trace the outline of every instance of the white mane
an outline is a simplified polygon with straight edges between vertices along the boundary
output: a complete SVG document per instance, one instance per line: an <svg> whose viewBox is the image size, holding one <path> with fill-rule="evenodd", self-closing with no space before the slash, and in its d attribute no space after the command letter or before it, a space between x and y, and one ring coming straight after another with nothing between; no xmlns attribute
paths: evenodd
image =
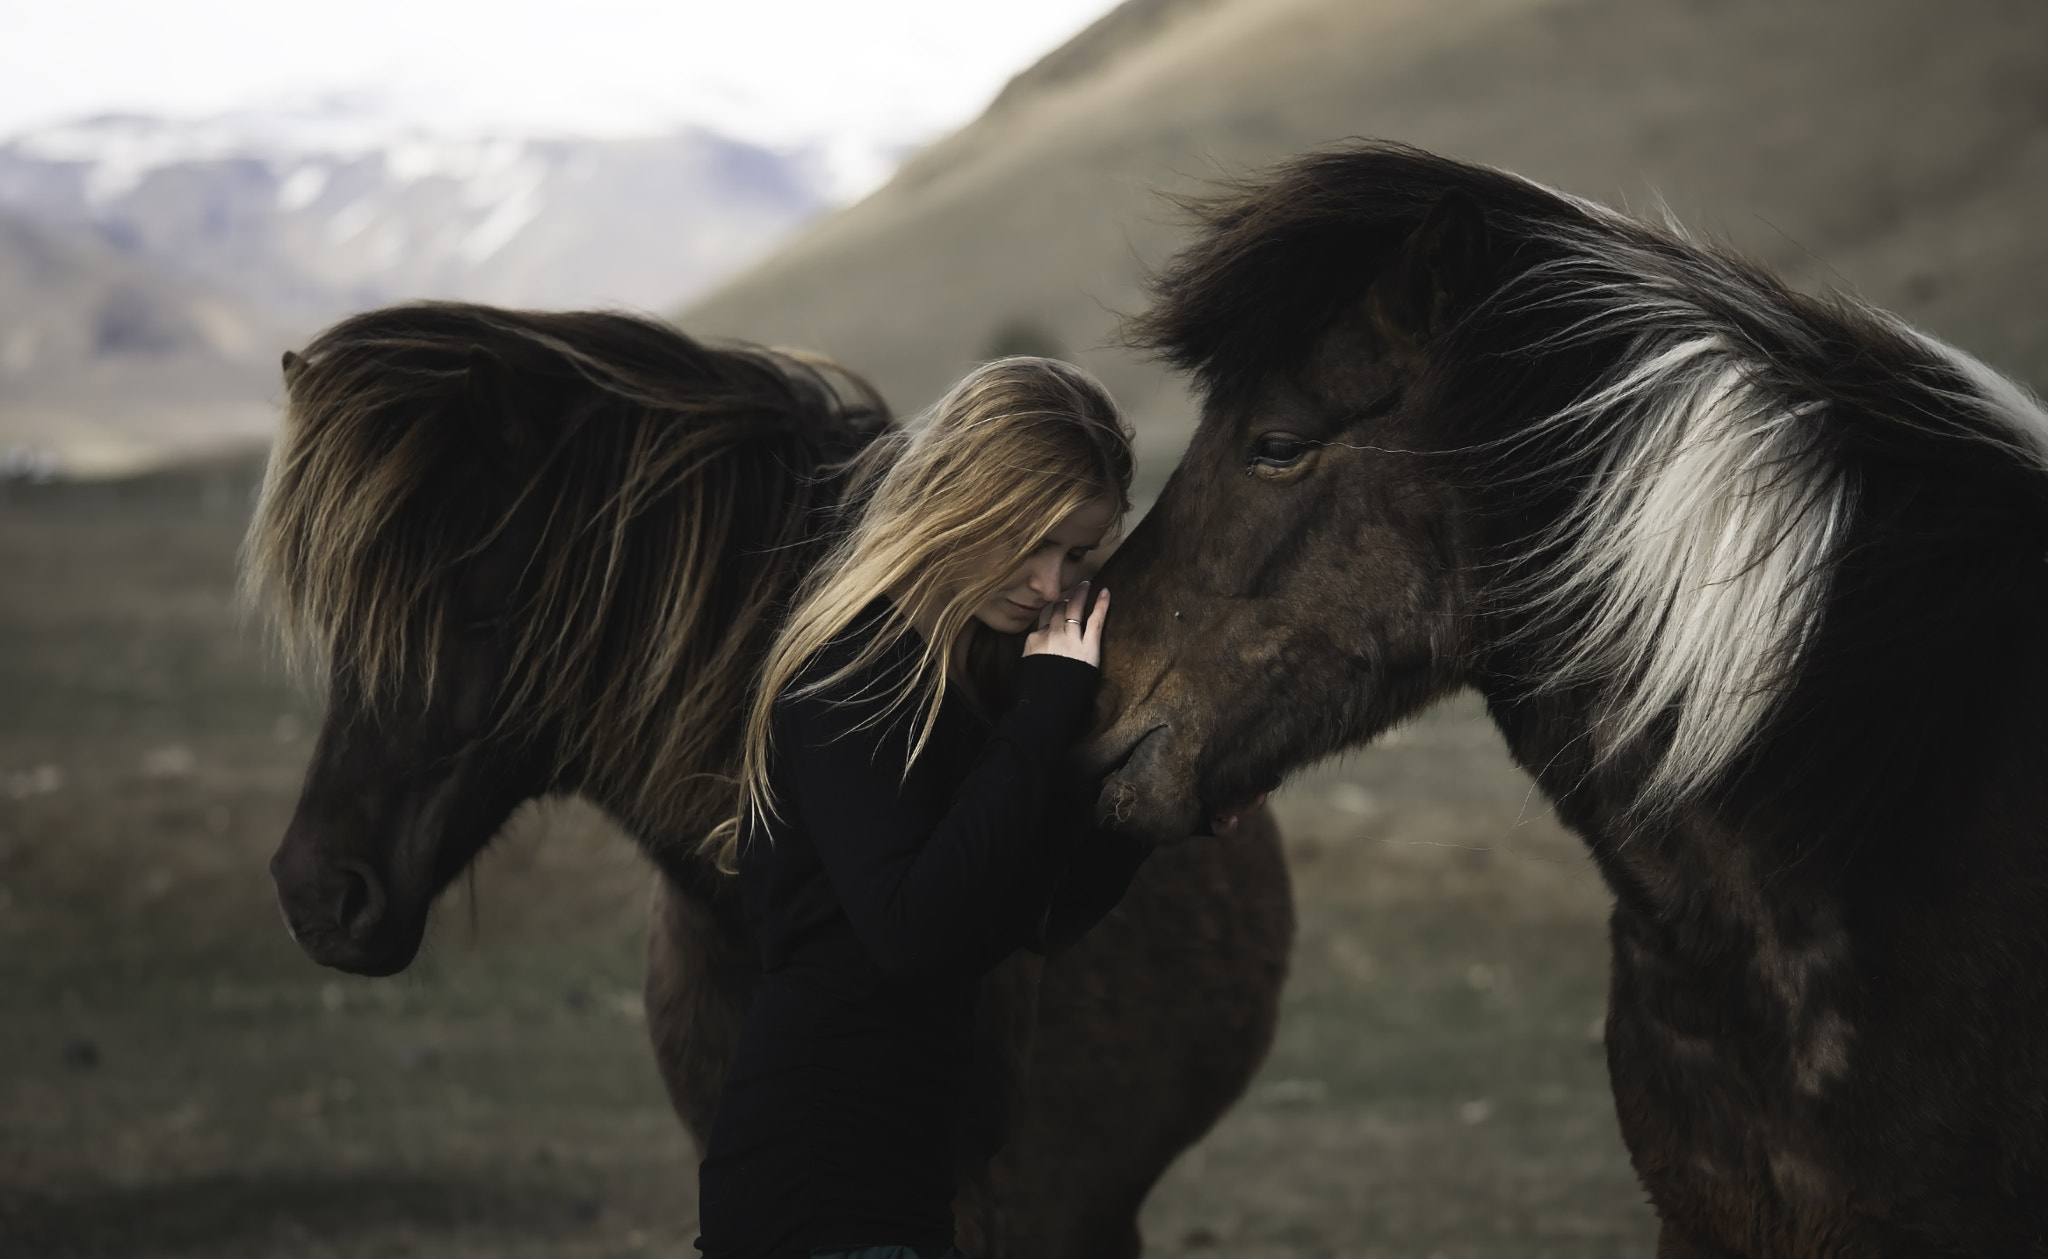
<svg viewBox="0 0 2048 1259"><path fill-rule="evenodd" d="M1829 446L1818 420L1831 404L1826 398L1797 398L1748 330L1762 330L1776 347L1817 348L1819 334L1744 267L1720 255L1666 238L1602 209L1605 225L1563 230L1563 258L1534 268L1494 298L1496 314L1572 311L1573 323L1528 350L1543 353L1628 334L1631 348L1599 384L1502 445L1509 456L1540 446L1585 479L1570 508L1538 540L1506 597L1534 616L1545 641L1561 645L1535 680L1540 691L1597 687L1592 739L1600 762L1663 732L1669 737L1637 801L1650 811L1673 805L1715 782L1758 736L1797 676L1827 603L1831 574L1858 497L1856 478ZM1971 358L1873 311L1865 312L1933 349L1970 383L1971 395L1946 398L1986 420L1987 437L2048 471L2048 415L2023 389Z"/></svg>

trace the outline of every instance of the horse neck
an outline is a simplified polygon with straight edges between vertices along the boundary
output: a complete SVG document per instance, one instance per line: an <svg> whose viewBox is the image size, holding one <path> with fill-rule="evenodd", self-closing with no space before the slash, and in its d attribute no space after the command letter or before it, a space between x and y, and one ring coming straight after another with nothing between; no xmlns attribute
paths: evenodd
<svg viewBox="0 0 2048 1259"><path fill-rule="evenodd" d="M1584 840L1625 914L1662 924L1677 949L1690 937L1709 950L1725 945L1731 925L1760 950L1797 947L1845 932L1850 921L1910 921L1938 897L1974 905L2002 903L2015 887L2048 888L2048 773L2048 660L1987 645L1975 660L1958 651L1919 678L1809 678L1730 779L1696 799L1646 816L1633 796L1649 765L1645 753L1598 756L1595 692L1531 695L1507 681L1511 661L1499 659L1479 687L1514 757L1535 779L1564 824Z"/></svg>
<svg viewBox="0 0 2048 1259"><path fill-rule="evenodd" d="M753 675L777 628L777 611L817 557L817 545L831 517L820 505L836 502L848 474L840 462L829 477L803 481L810 491L792 496L786 516L730 537L712 576L730 600L754 610L747 620L710 616L723 635L703 651L671 654L630 649L625 656L630 663L658 662L663 671L645 668L629 679L598 677L603 686L626 680L636 694L660 699L635 711L655 714L648 728L628 732L602 722L603 707L587 705L568 737L556 789L578 793L611 816L658 866L678 882L706 880L710 864L696 853L703 836L728 817L732 781L738 771L738 741L751 696L743 682ZM782 543L782 528L793 525L802 535L797 547ZM772 584L774 597L764 605L752 601L762 583ZM641 518L632 528L666 529L668 521ZM813 469L783 468L788 476L810 478ZM601 636L592 632L584 640L594 644ZM677 756L679 745L696 751ZM714 682L708 693L699 683Z"/></svg>
<svg viewBox="0 0 2048 1259"><path fill-rule="evenodd" d="M1602 762L1596 755L1593 718L1597 697L1582 692L1531 697L1482 683L1490 709L1516 760L1532 775L1566 827L1581 837L1616 901L1615 922L1638 925L1626 935L1657 939L1668 960L1691 960L1706 969L1721 963L1732 945L1755 957L1801 949L1836 950L1845 908L1829 887L1841 871L1801 859L1794 837L1761 818L1739 821L1719 809L1695 802L1646 817L1638 810L1632 789L1647 771L1647 758L1624 753Z"/></svg>
<svg viewBox="0 0 2048 1259"><path fill-rule="evenodd" d="M595 791L573 782L559 784L556 794L575 795L600 810L625 838L629 839L670 884L703 904L728 900L737 880L718 869L714 860L699 850L701 830L679 828L673 824L674 811L664 809L659 816L650 816L642 801L626 793Z"/></svg>

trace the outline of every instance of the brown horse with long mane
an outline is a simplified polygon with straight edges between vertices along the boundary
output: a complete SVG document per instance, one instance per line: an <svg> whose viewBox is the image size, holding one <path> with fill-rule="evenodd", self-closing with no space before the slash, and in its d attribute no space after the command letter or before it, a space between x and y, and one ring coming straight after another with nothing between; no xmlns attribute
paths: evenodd
<svg viewBox="0 0 2048 1259"><path fill-rule="evenodd" d="M1607 1054L1623 1136L1662 1222L1659 1256L2048 1256L2048 417L2025 392L1970 358L1855 300L1801 297L1754 265L1521 179L1394 145L1365 144L1298 160L1200 207L1200 236L1165 272L1135 338L1195 375L1207 397L1197 436L1154 509L1103 572L1119 599L1104 658L1107 716L1089 752L1106 771L1102 813L1141 834L1180 834L1203 807L1265 790L1293 768L1366 741L1455 688L1479 690L1514 755L1589 847L1615 897Z"/></svg>
<svg viewBox="0 0 2048 1259"><path fill-rule="evenodd" d="M678 1114L701 1147L759 966L732 879L698 855L698 840L736 808L733 777L747 690L788 593L834 522L851 463L890 423L873 390L827 363L784 352L706 346L654 322L607 314L537 314L433 303L347 319L285 362L290 405L246 549L247 582L299 654L326 667L329 704L297 809L271 866L292 935L317 962L372 976L402 971L418 950L435 897L479 854L523 800L575 792L600 805L635 838L658 872L648 952L646 1011L661 1073ZM984 985L973 1091L958 1149L960 1242L979 1255L1133 1259L1141 1249L1135 1214L1160 1173L1241 1094L1271 1041L1292 932L1291 900L1272 819L1260 814L1247 836L1162 846L1116 912L1066 953L1009 960Z"/></svg>

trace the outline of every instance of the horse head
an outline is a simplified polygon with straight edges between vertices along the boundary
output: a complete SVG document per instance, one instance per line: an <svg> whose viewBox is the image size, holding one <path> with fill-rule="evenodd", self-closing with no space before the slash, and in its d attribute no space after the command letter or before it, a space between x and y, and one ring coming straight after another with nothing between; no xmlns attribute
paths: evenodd
<svg viewBox="0 0 2048 1259"><path fill-rule="evenodd" d="M529 563L546 523L536 499L521 499L540 434L523 431L525 406L504 388L503 366L479 350L465 366L434 450L401 454L424 462L409 471L418 496L399 500L315 493L305 478L341 475L341 468L314 464L323 451L301 431L279 453L266 489L267 529L252 537L252 553L283 545L292 527L368 537L368 546L351 558L357 590L324 592L327 623L314 626L329 666L326 711L296 809L270 865L286 927L314 961L354 973L383 976L406 968L421 945L431 905L523 803L560 785L550 733L507 722L505 685L520 636L516 619L535 577ZM399 588L422 570L396 561L407 548L444 548L427 590ZM295 400L323 386L319 363L288 355L285 378ZM316 574L338 556L299 552L300 591L290 594L306 611ZM352 512L381 511L385 519L350 518Z"/></svg>
<svg viewBox="0 0 2048 1259"><path fill-rule="evenodd" d="M1768 735L1796 706L1812 660L1871 656L1839 602L1851 590L1887 590L1863 617L1919 626L1933 602L1905 598L1904 564L1935 588L1989 563L2023 564L2044 456L2038 407L1982 365L1857 302L1797 295L1755 264L1504 173L1375 143L1304 158L1203 208L1205 232L1160 278L1160 303L1136 325L1137 339L1197 376L1206 400L1197 433L1154 510L1100 577L1120 598L1106 644L1106 717L1089 755L1109 771L1100 811L1154 838L1182 831L1196 811L1271 786L1284 771L1365 741L1452 688L1476 685L1522 761L1551 795L1638 820L1664 815L1754 769ZM1925 512L1935 492L1981 544L1935 564L1912 531L1856 535L1880 511ZM1855 666L1866 677L1910 667L1911 654ZM1795 794L1797 746L1775 760ZM1880 586L1842 574L1881 569Z"/></svg>
<svg viewBox="0 0 2048 1259"><path fill-rule="evenodd" d="M1465 615L1477 539L1467 494L1446 471L1436 341L1490 267L1484 224L1471 200L1455 196L1410 219L1401 234L1332 244L1321 260L1355 287L1329 300L1326 320L1290 345L1254 342L1283 332L1263 311L1240 320L1227 304L1244 299L1216 274L1244 266L1247 243L1220 231L1165 280L1173 306L1140 325L1140 334L1192 368L1228 360L1212 378L1199 429L1152 511L1107 564L1098 580L1119 597L1105 645L1103 723L1085 754L1107 777L1100 806L1106 821L1156 840L1189 833L1204 815L1275 786L1286 770L1366 740L1455 687L1463 677ZM1258 358L1256 371L1239 366L1234 354Z"/></svg>
<svg viewBox="0 0 2048 1259"><path fill-rule="evenodd" d="M625 823L669 866L694 869L694 842L732 812L731 752L743 688L837 482L814 471L849 457L887 421L871 407L846 405L821 367L760 350L707 348L651 322L610 315L533 315L454 305L423 305L362 314L330 330L285 365L291 404L245 553L249 584L293 645L327 665L329 705L296 811L270 867L292 936L317 962L368 975L403 970L418 950L433 902L526 800L579 791Z"/></svg>

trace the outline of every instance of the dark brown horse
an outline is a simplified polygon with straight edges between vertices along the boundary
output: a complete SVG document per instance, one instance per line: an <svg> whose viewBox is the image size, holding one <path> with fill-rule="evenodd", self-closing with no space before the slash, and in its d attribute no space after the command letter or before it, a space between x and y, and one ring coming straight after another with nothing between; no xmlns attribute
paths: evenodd
<svg viewBox="0 0 2048 1259"><path fill-rule="evenodd" d="M672 1102L700 1148L758 968L732 880L696 855L697 840L733 811L738 725L755 666L789 591L832 520L850 465L889 424L880 400L845 372L786 353L707 347L652 322L605 314L530 314L430 304L348 319L285 362L290 406L246 552L250 584L294 645L328 672L329 706L295 816L271 865L292 934L315 961L371 976L402 971L419 947L433 900L483 849L522 800L572 791L595 801L636 838L658 872L645 990L650 1031ZM959 1149L961 1243L985 1256L1134 1257L1137 1209L1159 1175L1244 1090L1272 1035L1292 930L1291 901L1271 819L1261 816L1250 838L1177 844L1157 851L1118 910L1066 953L1010 960L984 986L974 1097Z"/></svg>
<svg viewBox="0 0 2048 1259"><path fill-rule="evenodd" d="M1973 360L1854 300L1800 297L1754 265L1514 177L1392 145L1362 145L1293 162L1200 208L1203 231L1164 274L1136 338L1194 374L1206 394L1201 426L1161 499L1101 576L1119 595L1105 662L1108 713L1090 752L1108 770L1103 812L1139 834L1181 834L1202 806L1247 796L1465 686L1481 692L1513 753L1592 851L1615 897L1608 1059L1624 1139L1663 1223L1660 1256L2048 1256L2048 418L2030 396Z"/></svg>

